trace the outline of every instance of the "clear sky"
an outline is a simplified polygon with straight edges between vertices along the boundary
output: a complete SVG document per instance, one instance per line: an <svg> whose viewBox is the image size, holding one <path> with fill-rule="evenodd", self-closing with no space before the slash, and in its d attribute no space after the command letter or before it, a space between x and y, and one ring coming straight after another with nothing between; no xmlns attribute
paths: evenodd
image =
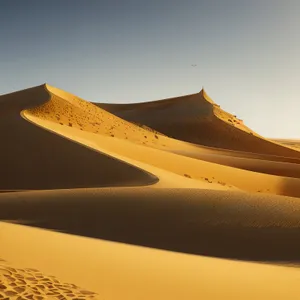
<svg viewBox="0 0 300 300"><path fill-rule="evenodd" d="M300 0L293 0L184 0L55 0L1 0L0 5L0 95L47 82L52 85L70 92L90 101L123 103L155 100L199 92L203 86L211 97L224 109L241 117L250 128L267 137L300 138L300 16Z"/></svg>

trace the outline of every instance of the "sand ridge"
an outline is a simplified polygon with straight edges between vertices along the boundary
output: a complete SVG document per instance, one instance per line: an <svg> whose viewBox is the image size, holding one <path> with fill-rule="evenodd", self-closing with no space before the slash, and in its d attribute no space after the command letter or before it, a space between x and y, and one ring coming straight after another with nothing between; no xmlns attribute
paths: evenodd
<svg viewBox="0 0 300 300"><path fill-rule="evenodd" d="M296 197L300 197L300 179L281 176L276 176L265 173L277 173L275 168L272 164L265 163L269 168L261 169L264 173L259 173L245 170L238 169L224 165L220 165L216 163L221 156L218 156L212 160L214 163L204 161L200 159L195 159L179 155L156 149L145 147L118 139L81 131L77 129L59 125L36 117L29 113L24 112L24 116L33 122L56 133L69 138L80 143L86 144L95 149L108 154L117 158L128 162L137 167L142 168L157 176L160 180L152 187L190 187L212 189L238 189L250 192L269 193ZM252 162L251 169L261 168L261 160L249 160ZM289 171L292 172L294 167L297 176L298 165L293 166ZM232 164L231 158L226 158L227 164ZM280 169L278 174L285 174L284 169Z"/></svg>
<svg viewBox="0 0 300 300"><path fill-rule="evenodd" d="M53 134L23 119L20 114L22 110L42 105L48 102L50 96L44 85L36 87L6 95L0 96L0 135L1 139L0 160L1 169L6 170L5 176L2 176L0 183L0 190L15 190L48 189L94 187L124 185L145 185L154 183L158 180L154 176L142 170L108 156L92 150L83 145L76 144L69 140Z"/></svg>
<svg viewBox="0 0 300 300"><path fill-rule="evenodd" d="M55 230L72 234L179 252L243 260L294 263L300 262L300 243L298 238L300 233L300 223L299 216L300 208L299 199L290 197L275 196L228 191L205 190L201 189L165 188L156 189L139 187L133 188L113 188L24 192L0 194L0 220L15 220L22 224Z"/></svg>
<svg viewBox="0 0 300 300"><path fill-rule="evenodd" d="M102 134L108 136L115 137L121 139L129 140L138 144L148 145L155 144L153 145L161 144L158 134L142 128L130 122L124 120L100 108L95 105L76 96L46 84L46 88L50 94L50 100L44 104L30 109L30 113L43 119L79 129L83 131Z"/></svg>
<svg viewBox="0 0 300 300"><path fill-rule="evenodd" d="M159 181L150 187L167 187L204 188L226 189L234 187L231 185L227 185L224 182L215 180L211 181L208 177L202 176L194 176L194 172L187 172L191 169L183 164L190 158L179 157L179 160L177 164L173 164L173 157L167 153L158 149L149 148L116 138L112 138L105 136L88 132L84 132L74 128L66 127L62 127L57 124L36 117L27 111L24 111L23 116L28 120L54 133L79 143L87 145L91 148L114 157L122 161L128 162L132 165L147 171L159 178Z"/></svg>
<svg viewBox="0 0 300 300"><path fill-rule="evenodd" d="M271 139L273 142L281 144L285 146L285 147L289 147L296 150L300 151L300 140L294 139Z"/></svg>
<svg viewBox="0 0 300 300"><path fill-rule="evenodd" d="M155 101L131 104L117 104L95 103L94 104L126 120L139 123L147 126L165 134L170 137L201 145L232 150L242 151L299 158L300 154L299 152L275 143L260 136L244 125L242 121L235 116L223 110L216 104L211 99L203 89L199 93L190 95Z"/></svg>
<svg viewBox="0 0 300 300"><path fill-rule="evenodd" d="M300 174L300 167L295 163L296 157L292 163L282 162L270 162L263 159L270 156L239 157L240 153L235 153L235 157L224 150L214 151L210 149L203 149L190 144L163 136L159 136L153 144L143 142L144 138L155 140L155 133L145 130L135 132L128 132L126 123L120 123L120 119L109 114L89 103L70 94L47 85L48 90L55 93L49 102L37 108L24 111L22 115L28 120L44 128L99 151L128 162L137 167L156 175L160 180L155 186L161 187L177 186L216 189L240 189L251 192L270 193L296 197L300 196L299 180ZM99 120L104 116L108 117L113 127L117 127L123 132L127 132L127 140L122 137L112 136L105 129L95 126L93 130L85 130L85 127L69 126L72 117L72 125L80 112L84 116L87 116L82 112L71 111L68 121L59 121L53 117L65 116L64 103L73 103L75 108L80 106L91 111L96 111L95 115ZM86 119L86 127L90 126L90 120ZM57 94L67 99L58 98Z"/></svg>
<svg viewBox="0 0 300 300"><path fill-rule="evenodd" d="M0 298L48 299L53 296L59 299L174 299L295 299L299 293L300 269L274 266L280 264L297 266L300 259L299 231L300 227L299 214L300 180L300 153L267 140L247 128L240 119L222 110L205 92L166 100L139 104L98 106L57 88L45 84L41 86L0 97L0 131L1 137L0 162L7 173L0 182L0 221L0 236L1 242L0 257L12 263L0 262Z"/></svg>

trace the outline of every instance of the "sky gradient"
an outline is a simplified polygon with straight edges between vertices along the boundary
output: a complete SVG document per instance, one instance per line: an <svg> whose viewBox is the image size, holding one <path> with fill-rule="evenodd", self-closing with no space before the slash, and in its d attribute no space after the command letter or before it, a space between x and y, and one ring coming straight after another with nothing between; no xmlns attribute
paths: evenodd
<svg viewBox="0 0 300 300"><path fill-rule="evenodd" d="M63 0L2 0L0 6L0 94L3 94L46 83L70 92L90 101L114 103L141 102L179 96L199 92L203 86L212 99L224 109L242 118L247 126L267 137L290 138L300 138L300 94L299 90L300 76L300 0L215 0L199 1L155 0L151 1L137 0Z"/></svg>

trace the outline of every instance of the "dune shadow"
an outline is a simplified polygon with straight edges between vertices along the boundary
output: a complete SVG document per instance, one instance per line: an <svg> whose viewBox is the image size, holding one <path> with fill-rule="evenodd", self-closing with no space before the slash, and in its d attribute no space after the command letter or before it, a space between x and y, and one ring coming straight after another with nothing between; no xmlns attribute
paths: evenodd
<svg viewBox="0 0 300 300"><path fill-rule="evenodd" d="M0 185L0 190L34 190L80 188L112 186L130 186L154 184L158 181L157 177L139 168L100 152L65 138L29 122L21 117L22 110L41 105L47 102L50 96L43 85L0 97L0 134L1 138L0 157L1 174Z"/></svg>
<svg viewBox="0 0 300 300"><path fill-rule="evenodd" d="M279 191L281 195L286 195L290 197L293 197L298 198L299 203L300 202L299 193L299 184L297 180L297 179L294 178L282 177L280 181L279 187Z"/></svg>
<svg viewBox="0 0 300 300"><path fill-rule="evenodd" d="M185 253L240 260L272 262L300 262L300 201L293 198L250 194L235 192L200 190L164 189L160 190L127 188L125 189L116 189L65 191L14 193L0 195L0 220L17 220L22 224L83 236Z"/></svg>
<svg viewBox="0 0 300 300"><path fill-rule="evenodd" d="M156 101L140 103L120 104L94 103L95 105L116 115L128 121L145 125L169 137L203 146L238 151L282 157L299 160L300 158L300 153L296 150L284 147L240 129L234 123L228 124L223 117L219 118L213 111L217 107L208 101L203 90L200 93L177 97ZM221 110L226 115L225 111Z"/></svg>

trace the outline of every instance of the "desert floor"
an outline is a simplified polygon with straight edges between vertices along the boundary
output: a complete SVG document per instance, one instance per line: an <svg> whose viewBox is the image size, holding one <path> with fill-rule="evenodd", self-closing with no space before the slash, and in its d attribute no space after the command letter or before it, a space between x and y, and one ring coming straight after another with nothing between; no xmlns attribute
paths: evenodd
<svg viewBox="0 0 300 300"><path fill-rule="evenodd" d="M298 299L300 291L300 201L300 141L264 138L247 127L242 120L221 109L203 90L199 93L171 99L134 104L114 104L92 103L45 83L40 86L0 96L0 164L2 169L0 184L0 299L163 299Z"/></svg>

